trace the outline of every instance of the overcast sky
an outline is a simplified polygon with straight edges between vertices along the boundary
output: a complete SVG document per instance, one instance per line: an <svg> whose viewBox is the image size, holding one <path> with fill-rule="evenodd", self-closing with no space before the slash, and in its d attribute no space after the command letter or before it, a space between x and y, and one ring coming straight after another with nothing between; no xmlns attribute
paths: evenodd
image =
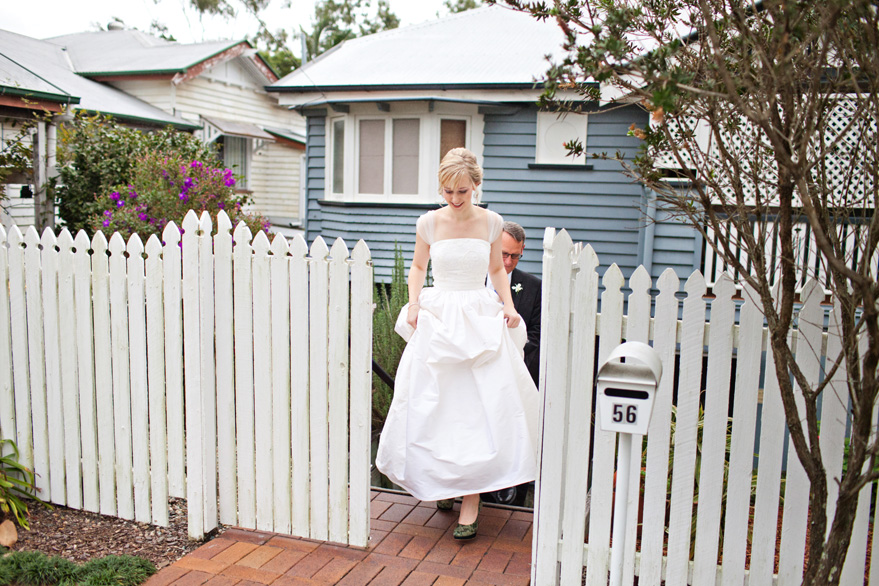
<svg viewBox="0 0 879 586"><path fill-rule="evenodd" d="M154 19L169 27L169 32L180 42L198 42L223 38L239 39L256 32L258 26L253 18L241 15L234 21L227 22L220 18L202 18L191 8L189 0L5 0L0 15L0 28L40 39L78 32L103 29L116 16L130 27L148 32ZM315 0L291 0L292 8L282 9L283 0L272 0L263 17L273 31L279 28L298 31L300 25L308 29L313 13ZM435 18L438 12L445 12L442 0L388 0L391 8L401 20L401 26L418 23ZM298 55L298 44L292 48Z"/></svg>

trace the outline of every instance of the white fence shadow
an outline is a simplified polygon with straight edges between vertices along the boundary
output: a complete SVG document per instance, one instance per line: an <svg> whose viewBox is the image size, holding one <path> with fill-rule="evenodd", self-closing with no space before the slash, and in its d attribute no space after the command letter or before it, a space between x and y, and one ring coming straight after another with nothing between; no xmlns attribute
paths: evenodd
<svg viewBox="0 0 879 586"><path fill-rule="evenodd" d="M739 298L735 284L725 275L716 280L707 320L706 281L698 271L692 275L681 290L678 277L669 269L657 280L658 295L651 297L651 279L642 266L627 281L631 292L625 299L623 273L613 264L602 277L601 314L597 313L599 294L598 260L592 248L575 246L566 232L547 229L544 241L544 288L540 387L543 393L539 480L535 509L532 585L579 584L585 565L587 586L607 585L614 490L616 435L592 426L598 420L593 403L593 371L622 340L649 342L662 358L664 370L647 436L635 436L632 444L645 446L646 466L633 457L630 493L626 495L629 520L643 518L639 532L631 522L625 542L623 584L631 585L637 574L640 586L679 585L741 585L801 584L803 571L810 485L793 449L787 450L786 477L781 505L785 420L777 382L773 374L761 378L761 362L772 365L758 297L745 285ZM822 377L821 359L840 353L839 327L832 308L822 306L825 291L812 279L804 286L797 328L791 332L797 360L809 380L816 382ZM845 369L839 369L823 395L821 415L821 447L828 473L829 518L833 513L844 453L848 400ZM879 583L878 547L867 550L872 485L862 491L852 540L840 584L863 584L866 558L871 555L870 583ZM775 566L778 509L784 510L776 571ZM759 439L759 465L754 469L755 439ZM758 430L758 394L762 388L762 411ZM676 388L675 418L672 444L673 395ZM752 497L752 471L758 474ZM587 511L587 490L590 494L591 510ZM701 448L696 451L701 426Z"/></svg>
<svg viewBox="0 0 879 586"><path fill-rule="evenodd" d="M153 235L144 246L136 234L126 243L118 232L108 240L99 232L90 240L83 231L74 238L68 233L0 231L0 437L16 440L24 463L36 471L40 497L52 503L160 525L168 524L168 496L186 498L190 537L199 538L222 523L362 546L368 541L373 278L369 249L361 240L350 254L341 238L329 249L320 237L308 248L302 237L269 239L260 231L254 238L243 223L234 230L222 211L214 237L210 217L189 212L181 230L169 223L163 234L164 243Z"/></svg>

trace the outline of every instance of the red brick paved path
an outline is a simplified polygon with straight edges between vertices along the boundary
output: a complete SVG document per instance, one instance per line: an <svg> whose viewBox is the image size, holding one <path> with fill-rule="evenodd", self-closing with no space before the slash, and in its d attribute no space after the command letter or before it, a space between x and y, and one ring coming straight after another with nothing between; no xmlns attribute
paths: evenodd
<svg viewBox="0 0 879 586"><path fill-rule="evenodd" d="M484 506L480 515L479 535L473 540L456 542L451 535L457 518L458 503L453 511L437 511L433 502L420 502L412 497L396 493L372 491L370 544L366 549L350 547L251 530L231 529L161 571L146 582L146 586L291 586L295 585L394 586L529 585L533 514L526 512Z"/></svg>

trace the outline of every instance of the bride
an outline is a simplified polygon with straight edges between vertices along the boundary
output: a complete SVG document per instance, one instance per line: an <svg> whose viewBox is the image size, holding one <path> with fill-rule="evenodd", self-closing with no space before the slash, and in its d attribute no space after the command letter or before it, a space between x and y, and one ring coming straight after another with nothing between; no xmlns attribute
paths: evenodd
<svg viewBox="0 0 879 586"><path fill-rule="evenodd" d="M515 310L501 252L502 217L473 203L483 176L474 154L458 147L445 154L439 169L440 192L447 205L422 215L416 223L416 246L408 277L409 304L402 309L396 329L408 342L397 371L394 397L381 435L376 461L377 469L420 500L435 500L438 509L451 510L456 497L463 497L454 539L468 539L477 536L480 494L529 482L536 477L536 457L538 394L520 353L527 335ZM433 265L434 287L423 288L429 258ZM484 286L487 273L499 295Z"/></svg>

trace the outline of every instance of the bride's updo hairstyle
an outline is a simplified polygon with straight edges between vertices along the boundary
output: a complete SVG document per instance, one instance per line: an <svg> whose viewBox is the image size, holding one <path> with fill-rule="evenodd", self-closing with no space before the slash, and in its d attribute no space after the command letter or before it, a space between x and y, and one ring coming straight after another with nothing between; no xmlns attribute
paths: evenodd
<svg viewBox="0 0 879 586"><path fill-rule="evenodd" d="M476 156L466 148L459 147L450 150L443 158L440 164L438 175L439 183L439 192L441 195L443 186L457 186L466 175L475 186L481 184L483 177L483 171L477 162Z"/></svg>

